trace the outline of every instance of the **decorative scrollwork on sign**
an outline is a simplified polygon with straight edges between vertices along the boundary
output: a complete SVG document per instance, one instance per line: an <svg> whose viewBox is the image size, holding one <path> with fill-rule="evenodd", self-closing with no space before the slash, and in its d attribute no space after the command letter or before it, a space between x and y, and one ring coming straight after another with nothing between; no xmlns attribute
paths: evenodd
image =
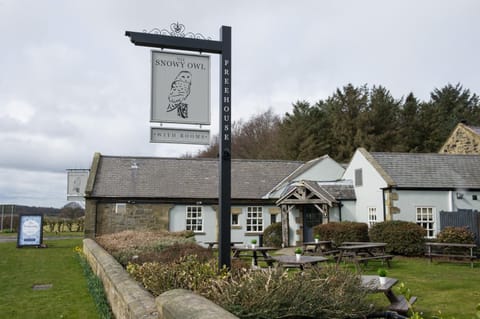
<svg viewBox="0 0 480 319"><path fill-rule="evenodd" d="M144 28L143 32L155 34L171 36L178 37L183 37L196 39L211 40L211 38L210 37L206 37L200 33L186 32L185 31L185 25L178 22L174 23L170 23L170 31L166 29L153 28L152 30L148 31Z"/></svg>

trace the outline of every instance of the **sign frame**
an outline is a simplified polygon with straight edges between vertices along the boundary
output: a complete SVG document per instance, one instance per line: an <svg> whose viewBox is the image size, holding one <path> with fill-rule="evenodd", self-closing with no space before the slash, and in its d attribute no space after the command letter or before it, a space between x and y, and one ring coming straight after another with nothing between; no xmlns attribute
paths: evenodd
<svg viewBox="0 0 480 319"><path fill-rule="evenodd" d="M43 214L19 214L19 221L17 239L17 248L21 248L27 246L33 246L40 247L43 243Z"/></svg>
<svg viewBox="0 0 480 319"><path fill-rule="evenodd" d="M90 171L89 169L67 169L67 201L84 201L86 184L87 184Z"/></svg>
<svg viewBox="0 0 480 319"><path fill-rule="evenodd" d="M150 96L151 102L150 123L165 123L188 124L211 125L211 92L210 55L200 54L189 54L166 51L151 50L151 92ZM175 95L176 103L169 103L174 87L183 85ZM181 79L182 75L188 75L188 81ZM186 90L187 94L180 94L184 93L182 89Z"/></svg>
<svg viewBox="0 0 480 319"><path fill-rule="evenodd" d="M208 145L210 144L210 130L194 129L166 128L160 127L151 127L150 134L150 143L166 143L185 144ZM163 131L164 137L159 136L154 133L160 132ZM202 135L201 137L196 139L190 135L194 134L195 136Z"/></svg>

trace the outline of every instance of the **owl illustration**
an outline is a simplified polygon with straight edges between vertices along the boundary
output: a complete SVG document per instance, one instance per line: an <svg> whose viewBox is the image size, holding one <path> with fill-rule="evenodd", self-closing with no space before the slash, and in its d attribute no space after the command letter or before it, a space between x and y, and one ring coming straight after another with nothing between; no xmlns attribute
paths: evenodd
<svg viewBox="0 0 480 319"><path fill-rule="evenodd" d="M184 118L188 118L188 104L184 102L190 94L192 73L186 71L181 71L176 77L174 81L172 82L168 98L169 104L167 108L167 113L177 109L177 116Z"/></svg>

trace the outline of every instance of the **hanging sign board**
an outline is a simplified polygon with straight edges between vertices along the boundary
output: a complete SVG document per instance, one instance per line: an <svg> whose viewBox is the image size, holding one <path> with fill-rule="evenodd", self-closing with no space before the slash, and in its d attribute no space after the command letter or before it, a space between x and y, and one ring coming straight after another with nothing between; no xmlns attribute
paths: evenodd
<svg viewBox="0 0 480 319"><path fill-rule="evenodd" d="M199 124L210 125L210 60L208 55L194 55L165 52L152 51L151 58L152 69L151 90L151 122L160 122L184 124Z"/></svg>
<svg viewBox="0 0 480 319"><path fill-rule="evenodd" d="M150 143L168 143L189 144L210 145L210 131L208 130L173 129L171 128L157 128L151 127L151 134Z"/></svg>
<svg viewBox="0 0 480 319"><path fill-rule="evenodd" d="M89 169L67 169L67 201L84 201L85 191L86 186L89 174Z"/></svg>
<svg viewBox="0 0 480 319"><path fill-rule="evenodd" d="M43 241L43 214L26 214L19 216L19 221L17 243L17 247L30 246L40 246Z"/></svg>

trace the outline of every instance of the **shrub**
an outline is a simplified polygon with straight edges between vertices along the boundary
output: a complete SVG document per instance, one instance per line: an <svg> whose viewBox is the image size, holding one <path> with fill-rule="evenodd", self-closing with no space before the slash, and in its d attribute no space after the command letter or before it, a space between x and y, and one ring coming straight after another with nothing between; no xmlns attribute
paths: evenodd
<svg viewBox="0 0 480 319"><path fill-rule="evenodd" d="M336 245L340 245L342 242L351 241L368 241L368 225L364 223L346 221L344 222L333 222L325 224L314 226L313 230L315 235L319 235L319 240L329 240L333 241Z"/></svg>
<svg viewBox="0 0 480 319"><path fill-rule="evenodd" d="M126 269L135 279L143 284L145 288L151 292L154 296L158 296L162 293L166 291L179 288L191 290L203 295L206 295L213 285L215 280L227 277L228 273L226 269L219 271L218 264L215 260L211 259L206 262L200 262L196 255L187 255L171 263L148 262L141 265L135 264L129 264Z"/></svg>
<svg viewBox="0 0 480 319"><path fill-rule="evenodd" d="M383 242L387 243L386 252L388 253L409 256L416 256L423 255L424 251L425 235L425 229L413 222L401 221L387 221L374 224L370 229L369 234L371 240L377 242Z"/></svg>
<svg viewBox="0 0 480 319"><path fill-rule="evenodd" d="M285 272L278 269L266 269L262 271L244 271L243 275L237 279L217 281L216 285L212 286L209 298L222 307L240 318L251 318L264 319L303 316L314 318L362 318L371 311L370 304L367 300L367 292L361 286L359 276L346 269L331 266L323 268L314 268L307 272Z"/></svg>
<svg viewBox="0 0 480 319"><path fill-rule="evenodd" d="M437 238L438 242L450 243L473 244L475 241L475 237L474 233L470 231L467 227L446 227L438 233Z"/></svg>
<svg viewBox="0 0 480 319"><path fill-rule="evenodd" d="M175 243L171 246L165 248L159 252L155 251L140 252L132 261L137 264L141 264L147 262L157 262L166 263L177 260L181 258L190 255L196 255L199 262L205 262L213 258L213 251L210 249L201 246L195 243L188 242L186 243Z"/></svg>
<svg viewBox="0 0 480 319"><path fill-rule="evenodd" d="M110 253L118 262L125 266L131 261L133 260L133 257L156 252L160 252L167 248L172 246L177 243L193 243L195 239L190 236L190 232L172 232L162 231L158 232L148 231L132 231L123 231L118 233L103 235L96 238L97 243Z"/></svg>
<svg viewBox="0 0 480 319"><path fill-rule="evenodd" d="M280 222L276 223L274 223L270 225L266 228L265 229L263 233L263 243L265 246L276 247L281 247L282 243L282 226Z"/></svg>

